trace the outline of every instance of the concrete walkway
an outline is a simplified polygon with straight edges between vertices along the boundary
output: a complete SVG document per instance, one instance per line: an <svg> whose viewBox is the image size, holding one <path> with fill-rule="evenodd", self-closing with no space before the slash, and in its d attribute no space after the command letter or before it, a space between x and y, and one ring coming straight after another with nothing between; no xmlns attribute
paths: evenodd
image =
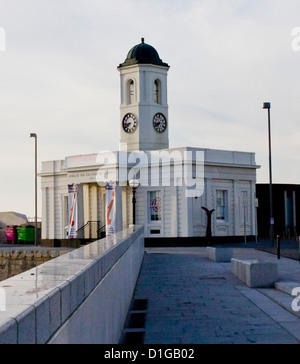
<svg viewBox="0 0 300 364"><path fill-rule="evenodd" d="M300 344L300 315L295 313L292 309L293 296L273 289L250 289L231 274L230 263L213 263L206 258L206 248L154 248L147 249L140 277L136 288L135 299L148 299L148 310L145 331L145 344ZM279 278L281 282L294 282L295 287L300 287L300 267L299 262L283 258L279 262ZM252 249L234 249L234 257L244 259L261 258L273 261L278 261L274 255Z"/></svg>

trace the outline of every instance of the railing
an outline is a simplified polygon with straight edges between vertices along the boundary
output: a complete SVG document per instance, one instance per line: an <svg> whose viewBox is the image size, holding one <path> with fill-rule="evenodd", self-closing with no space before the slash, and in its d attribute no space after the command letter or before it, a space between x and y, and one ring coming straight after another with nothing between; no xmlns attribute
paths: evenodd
<svg viewBox="0 0 300 364"><path fill-rule="evenodd" d="M82 238L89 239L94 239L92 238L100 239L106 236L103 234L105 226L107 225L105 225L101 227L101 221L88 221L86 224L77 230L77 235ZM87 233L86 235L87 229L89 229L88 234ZM98 224L97 225L97 226L94 225Z"/></svg>
<svg viewBox="0 0 300 364"><path fill-rule="evenodd" d="M106 236L106 225L105 225L101 227L97 232L98 235L100 239L105 238Z"/></svg>

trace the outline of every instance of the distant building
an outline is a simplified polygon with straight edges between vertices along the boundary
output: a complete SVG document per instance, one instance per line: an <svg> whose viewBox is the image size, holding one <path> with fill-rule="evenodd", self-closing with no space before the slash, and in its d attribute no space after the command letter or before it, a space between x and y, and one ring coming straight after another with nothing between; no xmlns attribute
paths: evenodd
<svg viewBox="0 0 300 364"><path fill-rule="evenodd" d="M27 217L24 215L19 213L13 212L0 212L0 244L5 243L7 242L6 233L6 227L20 226L28 223Z"/></svg>
<svg viewBox="0 0 300 364"><path fill-rule="evenodd" d="M294 238L300 234L300 185L284 184L273 184L273 202L274 218L275 222L274 229L276 235L280 235L283 238L287 239ZM259 205L258 208L258 231L259 237L264 238L269 237L270 232L270 201L269 184L257 184L256 188L257 192L256 193Z"/></svg>
<svg viewBox="0 0 300 364"><path fill-rule="evenodd" d="M119 65L121 85L120 128L120 151L110 153L107 161L103 153L89 155L68 157L63 160L42 163L42 191L43 201L42 224L42 239L67 239L70 231L70 221L77 226L79 238L96 238L100 227L107 224L106 186L99 176L106 170L108 176L116 174L117 185L115 193L116 205L116 231L122 230L132 224L132 190L127 183L133 178L138 179L142 186L137 189L136 224L145 226L145 236L155 238L205 237L207 230L207 216L202 207L215 211L212 216L212 235L220 237L241 236L245 233L249 236L256 236L256 224L255 191L257 166L254 153L250 153L185 147L174 150L169 148L169 129L172 125L168 112L167 81L169 66L161 60L156 50L142 39L141 43L131 49L124 63ZM69 186L77 186L77 204L70 207L71 199ZM186 128L184 119L181 128ZM189 184L183 183L187 177ZM196 187L193 191L193 182Z"/></svg>
<svg viewBox="0 0 300 364"><path fill-rule="evenodd" d="M28 223L28 221L27 216L19 213L13 212L0 212L0 228L2 229L7 227L8 226L20 226Z"/></svg>

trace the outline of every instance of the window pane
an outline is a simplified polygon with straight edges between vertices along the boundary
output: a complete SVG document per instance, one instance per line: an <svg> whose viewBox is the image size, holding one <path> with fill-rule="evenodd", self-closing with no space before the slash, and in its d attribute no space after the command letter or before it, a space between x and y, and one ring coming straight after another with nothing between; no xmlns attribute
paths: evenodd
<svg viewBox="0 0 300 364"><path fill-rule="evenodd" d="M151 192L149 193L150 199L149 203L150 217L150 221L161 221L161 212L162 208L161 203L161 193L159 192Z"/></svg>
<svg viewBox="0 0 300 364"><path fill-rule="evenodd" d="M131 81L130 86L130 103L132 104L134 101L134 83L135 82Z"/></svg>
<svg viewBox="0 0 300 364"><path fill-rule="evenodd" d="M135 103L135 85L133 80L129 80L127 84L127 89L126 94L127 92L126 101L128 105Z"/></svg>
<svg viewBox="0 0 300 364"><path fill-rule="evenodd" d="M161 104L161 84L160 80L156 79L158 80L155 80L155 101L157 104Z"/></svg>
<svg viewBox="0 0 300 364"><path fill-rule="evenodd" d="M227 218L227 191L216 191L216 216L217 220L225 221Z"/></svg>

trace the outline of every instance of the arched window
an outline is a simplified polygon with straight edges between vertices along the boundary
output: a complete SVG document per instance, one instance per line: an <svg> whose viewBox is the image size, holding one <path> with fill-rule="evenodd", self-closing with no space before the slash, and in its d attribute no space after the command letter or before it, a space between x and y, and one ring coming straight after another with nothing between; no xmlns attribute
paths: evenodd
<svg viewBox="0 0 300 364"><path fill-rule="evenodd" d="M127 84L127 104L133 104L135 101L135 84L133 80L129 80Z"/></svg>
<svg viewBox="0 0 300 364"><path fill-rule="evenodd" d="M155 91L154 95L154 99L157 104L161 104L161 81L158 79L156 79L154 83L154 89Z"/></svg>

